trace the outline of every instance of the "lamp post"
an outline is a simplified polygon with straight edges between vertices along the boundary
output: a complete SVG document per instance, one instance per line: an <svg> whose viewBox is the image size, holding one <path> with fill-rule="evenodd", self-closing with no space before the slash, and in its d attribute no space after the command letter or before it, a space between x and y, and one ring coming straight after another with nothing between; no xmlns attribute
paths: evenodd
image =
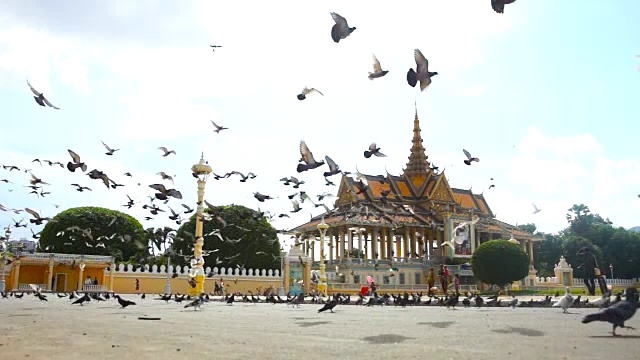
<svg viewBox="0 0 640 360"><path fill-rule="evenodd" d="M317 226L318 231L319 229L320 235L320 279L317 286L318 292L322 294L323 298L327 296L327 282L325 269L325 265L324 256L325 258L324 250L324 246L325 234L329 227L325 222L322 216L321 221Z"/></svg>
<svg viewBox="0 0 640 360"><path fill-rule="evenodd" d="M166 253L167 257L167 266L166 271L167 273L165 287L165 295L170 295L171 293L171 274L169 269L170 265L170 253L168 252Z"/></svg>
<svg viewBox="0 0 640 360"><path fill-rule="evenodd" d="M2 240L3 250L2 270L0 280L0 293L4 293L6 288L5 277L5 270L7 261L8 251L8 247L9 239L11 234L11 230L10 225L5 228L5 234L3 242Z"/></svg>
<svg viewBox="0 0 640 360"><path fill-rule="evenodd" d="M196 216L195 236L196 240L194 246L194 257L191 261L190 277L195 280L195 287L190 287L190 295L194 296L198 296L203 293L204 289L205 274L204 273L204 259L202 249L204 243L203 234L203 224L202 219L204 208L204 194L206 182L210 173L212 172L212 169L204 159L204 155L202 154L199 163L191 167L193 176L197 179L198 191L198 198Z"/></svg>

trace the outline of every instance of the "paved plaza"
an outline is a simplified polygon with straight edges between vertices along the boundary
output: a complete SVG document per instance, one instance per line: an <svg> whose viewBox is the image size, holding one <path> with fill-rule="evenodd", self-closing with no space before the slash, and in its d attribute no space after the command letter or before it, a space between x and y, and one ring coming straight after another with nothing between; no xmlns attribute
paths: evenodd
<svg viewBox="0 0 640 360"><path fill-rule="evenodd" d="M183 309L183 304L146 299L142 301L139 296L126 295L122 298L136 301L138 305L123 309L113 299L102 302L92 301L84 306L70 305L70 300L50 294L46 303L28 294L22 299L0 299L0 359L168 359L172 358L231 359L362 359L370 358L441 359L640 359L640 332L623 329L618 330L624 337L614 338L610 336L611 326L604 323L580 324L581 317L597 309L571 309L571 314L563 314L559 308L461 308L454 310L434 306L394 307L337 306L334 313L316 313L322 305L304 304L299 309L284 305L235 303L231 307L219 301L205 303L202 310ZM627 324L640 329L640 317L636 316ZM160 320L140 320L139 317L160 317Z"/></svg>

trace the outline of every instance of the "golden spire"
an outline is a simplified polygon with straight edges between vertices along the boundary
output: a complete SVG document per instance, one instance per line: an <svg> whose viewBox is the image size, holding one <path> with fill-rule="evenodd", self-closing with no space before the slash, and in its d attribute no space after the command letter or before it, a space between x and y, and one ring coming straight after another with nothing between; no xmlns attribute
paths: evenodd
<svg viewBox="0 0 640 360"><path fill-rule="evenodd" d="M425 153L425 149L422 144L423 140L421 137L421 130L419 124L419 120L417 112L417 102L415 105L415 113L413 133L412 145L408 163L404 171L405 174L409 176L414 176L427 175L431 171L429 162Z"/></svg>

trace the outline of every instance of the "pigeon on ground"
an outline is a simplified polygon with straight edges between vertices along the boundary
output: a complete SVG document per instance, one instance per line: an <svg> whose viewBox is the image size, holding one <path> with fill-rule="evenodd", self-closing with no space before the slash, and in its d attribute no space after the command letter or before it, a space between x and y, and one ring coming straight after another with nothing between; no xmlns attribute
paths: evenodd
<svg viewBox="0 0 640 360"><path fill-rule="evenodd" d="M468 158L464 160L464 163L467 165L471 165L472 162L479 162L480 160L479 158L475 157L472 156L467 150L463 149L463 154Z"/></svg>
<svg viewBox="0 0 640 360"><path fill-rule="evenodd" d="M552 306L555 307L559 307L563 309L563 313L568 314L567 308L568 309L573 303L573 298L569 287L566 287L566 292L564 296L557 302Z"/></svg>
<svg viewBox="0 0 640 360"><path fill-rule="evenodd" d="M438 72L429 72L428 67L428 60L424 56L419 49L414 49L414 56L416 64L416 68L415 72L412 68L408 70L407 75L407 80L408 84L412 87L416 87L418 80L420 83L420 88L423 92L431 83L431 77L438 75Z"/></svg>
<svg viewBox="0 0 640 360"><path fill-rule="evenodd" d="M136 303L135 302L123 299L118 295L113 296L118 300L118 302L122 307L123 309L131 305L136 305Z"/></svg>
<svg viewBox="0 0 640 360"><path fill-rule="evenodd" d="M335 12L330 13L335 23L331 30L331 37L335 43L339 43L339 41L344 39L350 35L357 27L349 27L346 19Z"/></svg>
<svg viewBox="0 0 640 360"><path fill-rule="evenodd" d="M381 77L385 76L388 72L387 70L382 70L381 65L379 61L375 55L373 55L373 72L369 72L367 77L371 80Z"/></svg>
<svg viewBox="0 0 640 360"><path fill-rule="evenodd" d="M503 13L505 5L514 3L517 0L491 0L491 5L493 9L496 13Z"/></svg>
<svg viewBox="0 0 640 360"><path fill-rule="evenodd" d="M626 288L625 296L625 300L618 302L603 310L597 313L587 315L583 318L582 323L589 323L595 321L601 321L613 324L613 330L612 332L613 336L619 336L615 331L617 327L625 328L635 330L632 326L624 326L624 322L632 318L636 311L638 306L636 297L638 292L636 288L632 287Z"/></svg>
<svg viewBox="0 0 640 360"><path fill-rule="evenodd" d="M45 98L44 94L39 92L34 88L31 85L27 79L27 83L31 90L36 96L34 96L34 100L41 106L45 107L48 106L54 109L59 110L59 108L50 103L48 99Z"/></svg>
<svg viewBox="0 0 640 360"><path fill-rule="evenodd" d="M328 310L333 313L333 308L335 308L337 306L338 302L338 300L334 298L335 299L333 299L325 304L322 308L318 310L318 313L320 313Z"/></svg>
<svg viewBox="0 0 640 360"><path fill-rule="evenodd" d="M323 96L324 96L323 93L318 90L314 88L312 88L304 87L301 93L297 95L298 100L303 101L301 100L305 100L307 95L313 92L315 92Z"/></svg>

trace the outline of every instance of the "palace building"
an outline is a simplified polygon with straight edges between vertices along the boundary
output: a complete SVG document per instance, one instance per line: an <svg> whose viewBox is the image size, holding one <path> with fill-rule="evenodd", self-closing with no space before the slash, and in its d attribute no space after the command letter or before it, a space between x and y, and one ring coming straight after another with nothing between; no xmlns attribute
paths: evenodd
<svg viewBox="0 0 640 360"><path fill-rule="evenodd" d="M288 231L295 236L303 252L312 258L313 267L317 269L319 262L315 262L315 247L319 233L317 226L323 217L328 226L325 256L329 263L339 265L336 273L326 272L331 288L349 287L338 283L351 284L354 289L368 276L373 276L377 284L387 284L396 288L417 288L417 284L423 284L429 267L447 263L463 264L481 243L495 239L507 239L518 242L529 256L533 265L533 242L543 239L496 219L484 196L465 189L451 188L444 172L431 165L425 152L417 110L413 124L413 138L408 161L402 175L370 175L358 174L353 178L343 174L333 210L315 217L308 222ZM461 277L466 275L468 284L475 283L469 266L452 266L454 272L459 272ZM535 276L535 269L531 266L527 284L531 284ZM397 270L398 276L388 274L389 269ZM331 281L342 272L342 281ZM345 267L350 271L339 270Z"/></svg>

